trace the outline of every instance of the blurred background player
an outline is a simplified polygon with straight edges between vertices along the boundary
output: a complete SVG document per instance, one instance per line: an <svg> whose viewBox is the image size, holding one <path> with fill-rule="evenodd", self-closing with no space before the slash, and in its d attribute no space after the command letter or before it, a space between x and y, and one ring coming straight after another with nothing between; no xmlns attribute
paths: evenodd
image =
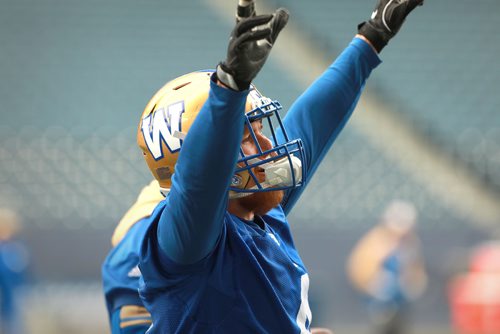
<svg viewBox="0 0 500 334"><path fill-rule="evenodd" d="M352 284L357 289L368 299L368 311L376 333L385 334L398 334L407 333L409 319L408 315L410 303L422 294L426 287L427 277L420 251L420 243L415 229L417 221L417 212L412 203L396 200L387 206L378 224L364 235L355 246L348 261L347 271Z"/></svg>
<svg viewBox="0 0 500 334"><path fill-rule="evenodd" d="M150 223L146 218L150 216L158 204L164 197L160 192L158 183L155 179L147 186L143 188L135 202L121 219L114 232L111 241L113 247L104 261L102 268L102 274L105 297L112 334L144 334L151 324L151 316L144 307L138 293L140 275L140 271L138 267L141 242Z"/></svg>
<svg viewBox="0 0 500 334"><path fill-rule="evenodd" d="M18 234L21 228L21 222L16 212L6 208L0 208L0 334L24 334L25 330L22 301L22 288L27 283L29 262L29 254L27 249L23 243L17 239Z"/></svg>
<svg viewBox="0 0 500 334"><path fill-rule="evenodd" d="M226 59L217 66L216 72L193 72L171 81L158 92L146 107L140 121L137 138L149 168L166 196L148 219L152 221L142 246L139 264L144 282L139 291L154 320L147 333L309 333L312 319L308 299L309 275L294 245L286 217L354 109L368 76L379 63L378 53L398 31L407 15L423 1L391 1L381 0L369 20L359 25L356 37L331 66L298 98L282 121L279 117L280 104L261 95L251 84L263 66L279 33L288 22L288 12L282 8L269 15L255 15L254 9L238 11L239 21L230 36ZM253 6L253 2L241 1L240 6Z"/></svg>

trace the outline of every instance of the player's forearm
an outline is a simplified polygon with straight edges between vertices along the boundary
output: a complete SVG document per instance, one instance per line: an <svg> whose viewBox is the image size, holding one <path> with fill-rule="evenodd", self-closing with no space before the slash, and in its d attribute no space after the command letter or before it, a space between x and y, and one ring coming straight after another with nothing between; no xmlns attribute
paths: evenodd
<svg viewBox="0 0 500 334"><path fill-rule="evenodd" d="M332 64L294 103L284 119L284 124L291 139L301 138L304 144L307 159L306 163L308 182L337 136L349 118L356 105L365 83L371 72L380 62L376 52L366 40L355 38L351 43ZM306 187L302 187L287 194L286 199L283 203L283 210L288 214Z"/></svg>
<svg viewBox="0 0 500 334"><path fill-rule="evenodd" d="M333 63L304 93L292 106L284 120L290 138L302 138L306 151L309 180L324 156L351 115L363 90L365 83L371 72L380 62L376 53L369 44L356 37L351 43Z"/></svg>
<svg viewBox="0 0 500 334"><path fill-rule="evenodd" d="M180 263L190 263L195 262L205 256L211 249L215 243L220 232L227 199L227 191L234 168L237 160L244 122L244 107L247 93L231 91L212 83L209 97L189 131L183 145L172 181L172 187L167 200L167 206L162 215L162 221L158 228L158 237L162 250L173 260Z"/></svg>
<svg viewBox="0 0 500 334"><path fill-rule="evenodd" d="M177 179L190 188L184 188L195 193L200 188L212 188L217 187L226 191L226 185L217 186L223 180L229 181L232 175L238 154L244 125L244 110L248 91L237 92L220 86L212 81L209 97L196 118L184 142L180 153L176 171Z"/></svg>

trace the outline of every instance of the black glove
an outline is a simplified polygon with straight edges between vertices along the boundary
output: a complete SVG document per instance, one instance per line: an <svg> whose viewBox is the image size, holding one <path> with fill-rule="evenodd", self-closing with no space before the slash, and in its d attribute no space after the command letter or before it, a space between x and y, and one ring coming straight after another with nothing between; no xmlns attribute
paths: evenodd
<svg viewBox="0 0 500 334"><path fill-rule="evenodd" d="M252 17L256 15L255 7L255 3L254 0L239 0L239 3L237 8L236 17L236 23L237 23L246 18Z"/></svg>
<svg viewBox="0 0 500 334"><path fill-rule="evenodd" d="M217 67L217 76L218 80L228 87L235 90L246 90L263 66L276 40L278 35L287 23L289 16L287 9L280 8L274 14L245 17L241 17L232 32L229 41L226 60L220 63Z"/></svg>
<svg viewBox="0 0 500 334"><path fill-rule="evenodd" d="M369 40L379 53L389 41L399 30L408 14L417 6L422 5L424 0L379 0L377 5L369 21L365 21L358 25L358 32Z"/></svg>

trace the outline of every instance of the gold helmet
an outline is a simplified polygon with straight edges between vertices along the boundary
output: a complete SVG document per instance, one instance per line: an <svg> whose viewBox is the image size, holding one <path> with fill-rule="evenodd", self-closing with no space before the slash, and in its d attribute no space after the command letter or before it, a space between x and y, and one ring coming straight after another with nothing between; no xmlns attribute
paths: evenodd
<svg viewBox="0 0 500 334"><path fill-rule="evenodd" d="M166 194L171 189L171 180L183 141L195 119L208 97L210 88L210 82L213 70L204 70L190 73L179 77L165 84L153 97L144 109L137 132L137 142L142 151L147 164L154 177L158 180L162 193ZM267 120L273 148L268 150L262 150L258 144L259 153L251 156L245 156L242 150L231 182L230 193L231 198L240 197L253 192L288 189L299 186L304 182L304 171L302 162L304 154L301 140L289 140L278 112L282 108L279 102L270 100L259 93L256 88L252 85L248 94L245 113L246 117L245 123L251 134L257 143L251 124L254 120ZM266 172L266 182L260 182L251 170L257 166L263 168ZM255 181L255 185L251 187L247 186L251 178ZM273 124L272 118L277 119L276 130Z"/></svg>

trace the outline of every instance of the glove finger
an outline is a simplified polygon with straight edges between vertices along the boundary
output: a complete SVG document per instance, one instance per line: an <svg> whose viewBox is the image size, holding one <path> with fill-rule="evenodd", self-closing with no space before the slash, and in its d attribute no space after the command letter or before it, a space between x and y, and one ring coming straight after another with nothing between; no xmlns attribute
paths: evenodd
<svg viewBox="0 0 500 334"><path fill-rule="evenodd" d="M248 31L260 25L263 25L268 23L273 17L273 15L269 14L265 15L260 15L245 19L238 23L236 27L237 33L237 35L240 35L247 31Z"/></svg>
<svg viewBox="0 0 500 334"><path fill-rule="evenodd" d="M246 18L253 17L256 15L255 7L255 3L254 0L239 0L239 3L237 7L236 17L236 21L237 23Z"/></svg>
<svg viewBox="0 0 500 334"><path fill-rule="evenodd" d="M424 0L409 0L408 2L407 13L411 12L415 7L423 5Z"/></svg>
<svg viewBox="0 0 500 334"><path fill-rule="evenodd" d="M271 33L271 29L267 26L266 28L255 30L248 31L244 33L235 40L234 44L236 48L240 48L243 44L250 42L266 39L268 39Z"/></svg>
<svg viewBox="0 0 500 334"><path fill-rule="evenodd" d="M280 8L274 13L273 18L270 23L272 33L270 42L273 43L276 41L277 37L281 31L286 25L288 21L289 17L289 11L284 8Z"/></svg>

